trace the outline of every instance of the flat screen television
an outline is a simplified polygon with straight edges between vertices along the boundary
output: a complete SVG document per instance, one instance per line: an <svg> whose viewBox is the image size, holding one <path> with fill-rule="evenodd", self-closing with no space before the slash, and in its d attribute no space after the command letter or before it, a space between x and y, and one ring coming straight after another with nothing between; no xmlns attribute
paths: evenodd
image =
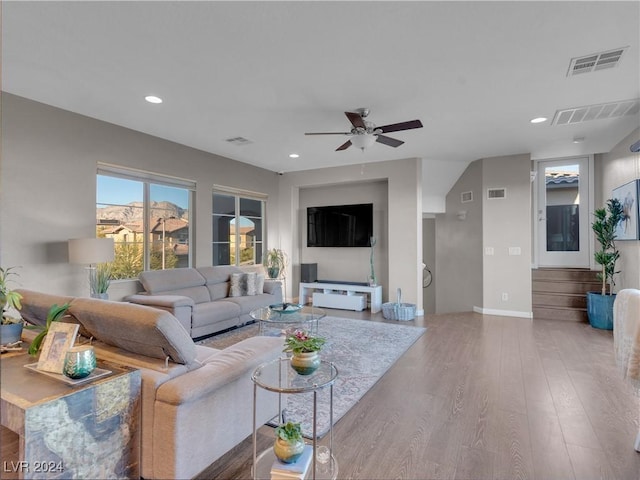
<svg viewBox="0 0 640 480"><path fill-rule="evenodd" d="M373 204L354 204L352 205L342 205L311 207L307 207L307 247L370 247L370 239L373 233Z"/></svg>

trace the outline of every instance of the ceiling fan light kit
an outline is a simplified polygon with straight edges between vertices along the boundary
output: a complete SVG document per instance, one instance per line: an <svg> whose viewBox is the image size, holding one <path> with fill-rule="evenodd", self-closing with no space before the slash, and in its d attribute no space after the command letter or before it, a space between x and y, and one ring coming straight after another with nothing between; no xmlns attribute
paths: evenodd
<svg viewBox="0 0 640 480"><path fill-rule="evenodd" d="M371 122L363 120L369 115L369 109L365 108L361 108L353 112L344 112L352 125L352 129L348 132L315 132L305 133L305 135L347 135L351 137L348 141L339 146L336 151L346 150L352 145L363 151L377 142L395 148L403 144L405 142L381 134L386 133L400 131L418 128L422 128L423 126L420 120L415 120L382 126L378 127Z"/></svg>

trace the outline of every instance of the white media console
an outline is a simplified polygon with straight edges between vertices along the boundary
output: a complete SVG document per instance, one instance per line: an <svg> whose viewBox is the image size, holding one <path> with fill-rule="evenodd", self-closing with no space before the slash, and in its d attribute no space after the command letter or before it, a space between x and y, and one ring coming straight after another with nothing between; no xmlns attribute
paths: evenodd
<svg viewBox="0 0 640 480"><path fill-rule="evenodd" d="M314 282L312 283L300 283L299 298L301 303L306 302L307 297L311 295L313 306L331 308L361 311L367 308L367 295L370 296L371 313L376 313L382 310L382 286L376 286L374 287L370 286L351 284L329 283Z"/></svg>

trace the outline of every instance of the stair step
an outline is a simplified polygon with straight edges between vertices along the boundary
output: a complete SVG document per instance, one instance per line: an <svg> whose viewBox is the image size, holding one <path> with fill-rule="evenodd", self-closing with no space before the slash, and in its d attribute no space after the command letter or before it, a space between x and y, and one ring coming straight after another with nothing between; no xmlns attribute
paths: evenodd
<svg viewBox="0 0 640 480"><path fill-rule="evenodd" d="M597 271L586 269L572 269L550 268L540 268L536 269L532 269L532 279L535 280L569 281L580 282L598 282L596 277Z"/></svg>
<svg viewBox="0 0 640 480"><path fill-rule="evenodd" d="M582 309L562 307L544 306L533 306L533 319L545 320L571 321L576 322L588 322L586 308Z"/></svg>
<svg viewBox="0 0 640 480"><path fill-rule="evenodd" d="M596 281L590 282L583 282L562 280L558 281L542 280L533 279L532 282L532 289L533 293L543 292L558 293L583 294L590 291L600 291L601 287L601 283Z"/></svg>
<svg viewBox="0 0 640 480"><path fill-rule="evenodd" d="M586 295L582 293L567 293L533 292L532 299L533 306L551 306L568 307L584 309L586 308Z"/></svg>

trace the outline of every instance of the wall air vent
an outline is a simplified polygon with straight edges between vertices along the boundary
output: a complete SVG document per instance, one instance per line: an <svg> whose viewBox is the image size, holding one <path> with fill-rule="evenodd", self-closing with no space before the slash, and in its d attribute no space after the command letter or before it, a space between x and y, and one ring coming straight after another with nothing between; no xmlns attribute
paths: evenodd
<svg viewBox="0 0 640 480"><path fill-rule="evenodd" d="M628 47L623 47L617 49L575 58L571 59L570 65L566 76L572 76L616 67L624 53Z"/></svg>
<svg viewBox="0 0 640 480"><path fill-rule="evenodd" d="M563 125L576 124L594 120L614 118L633 115L637 114L640 109L640 99L627 100L595 105L577 107L556 111L552 125Z"/></svg>
<svg viewBox="0 0 640 480"><path fill-rule="evenodd" d="M243 137L239 136L237 137L227 138L226 141L237 146L247 145L252 143L251 141Z"/></svg>
<svg viewBox="0 0 640 480"><path fill-rule="evenodd" d="M487 190L487 198L490 199L502 199L506 198L506 189L504 188L491 188Z"/></svg>
<svg viewBox="0 0 640 480"><path fill-rule="evenodd" d="M462 192L461 195L461 203L468 203L473 201L473 193L472 191L468 191L466 192Z"/></svg>

